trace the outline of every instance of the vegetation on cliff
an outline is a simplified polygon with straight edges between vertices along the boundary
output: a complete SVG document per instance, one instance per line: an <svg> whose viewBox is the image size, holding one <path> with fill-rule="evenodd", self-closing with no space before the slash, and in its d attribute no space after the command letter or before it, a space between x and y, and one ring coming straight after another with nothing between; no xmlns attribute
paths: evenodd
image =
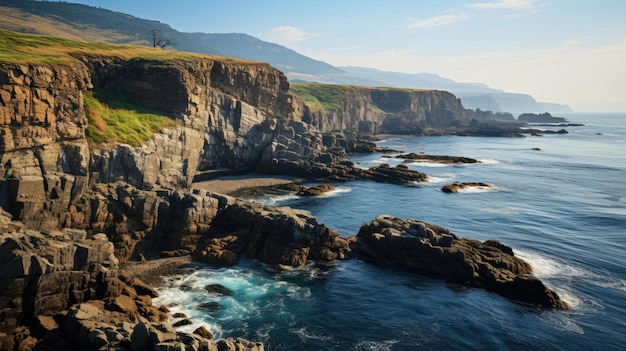
<svg viewBox="0 0 626 351"><path fill-rule="evenodd" d="M366 96L370 95L374 101L370 107L380 112L397 112L406 108L405 102L407 94L417 92L428 91L421 89L389 88L390 87L363 87L357 86L308 83L306 84L290 84L290 92L303 100L314 110L322 110L329 111L340 107L340 102L346 100L351 93ZM395 99L374 99L375 96L382 96L384 95L392 96Z"/></svg>
<svg viewBox="0 0 626 351"><path fill-rule="evenodd" d="M290 87L290 92L294 95L302 99L313 109L319 109L330 110L339 107L339 102L346 98L349 89L355 89L353 87L342 85L314 84L292 84Z"/></svg>
<svg viewBox="0 0 626 351"><path fill-rule="evenodd" d="M86 133L88 139L94 143L111 142L119 142L136 146L150 139L154 133L159 133L163 128L175 126L175 122L161 112L143 106L130 96L122 93L102 90L95 91L84 94L84 105L89 124Z"/></svg>

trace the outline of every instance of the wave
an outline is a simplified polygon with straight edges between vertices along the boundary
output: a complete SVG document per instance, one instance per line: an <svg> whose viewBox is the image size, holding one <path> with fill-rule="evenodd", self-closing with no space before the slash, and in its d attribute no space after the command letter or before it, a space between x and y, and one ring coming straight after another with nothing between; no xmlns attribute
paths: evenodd
<svg viewBox="0 0 626 351"><path fill-rule="evenodd" d="M452 173L443 173L437 176L435 176L429 175L428 178L427 183L431 183L435 184L439 183L448 182L454 180L456 177L456 175Z"/></svg>
<svg viewBox="0 0 626 351"><path fill-rule="evenodd" d="M393 340L375 341L362 341L357 345L355 349L360 350L383 351L389 351L394 349L395 344L399 343L399 340L391 339Z"/></svg>
<svg viewBox="0 0 626 351"><path fill-rule="evenodd" d="M571 284L586 284L608 289L614 289L622 292L626 292L626 281L606 275L592 272L583 268L577 267L567 263L562 260L549 257L535 252L515 249L515 255L529 263L533 269L535 276L552 284L559 295L573 310L578 310L582 309L587 305L591 304L593 309L602 308L600 301L594 301L590 296L582 297L573 291Z"/></svg>
<svg viewBox="0 0 626 351"><path fill-rule="evenodd" d="M334 338L331 336L327 336L321 335L311 331L309 331L307 326L297 329L291 329L290 332L298 336L302 342L309 342L307 341L311 339L313 340L317 340L325 342L331 342Z"/></svg>
<svg viewBox="0 0 626 351"><path fill-rule="evenodd" d="M535 252L515 249L515 255L518 257L528 262L532 266L534 274L540 279L549 278L574 278L583 276L587 273L583 269L566 264L565 262L550 258L544 255Z"/></svg>
<svg viewBox="0 0 626 351"><path fill-rule="evenodd" d="M203 324L218 338L224 333L230 332L222 329L224 325L236 325L237 330L247 329L247 321L266 314L271 315L276 315L284 311L285 297L297 300L306 300L312 296L309 287L302 287L283 279L294 272L287 272L285 277L273 275L271 271L255 267L251 268L245 267L251 263L244 263L243 267L214 269L210 268L201 268L188 275L170 276L156 289L160 296L153 300L156 305L168 306L173 317L175 313L182 313L194 323L178 328L182 331L191 332ZM206 285L218 284L231 291L232 295L225 295L210 293L205 290ZM170 322L174 323L181 318L171 318ZM308 274L307 270L303 271Z"/></svg>
<svg viewBox="0 0 626 351"><path fill-rule="evenodd" d="M469 186L462 188L458 189L457 195L458 194L476 194L492 192L498 191L502 191L503 189L497 186L492 185L490 186Z"/></svg>
<svg viewBox="0 0 626 351"><path fill-rule="evenodd" d="M409 165L417 165L425 167L437 168L440 167L458 166L462 166L465 164L454 164L437 162L425 161L413 160L415 161L404 162L402 163Z"/></svg>
<svg viewBox="0 0 626 351"><path fill-rule="evenodd" d="M494 159L478 159L478 161L482 164L492 165L494 164L498 164L502 163L498 160Z"/></svg>
<svg viewBox="0 0 626 351"><path fill-rule="evenodd" d="M300 197L294 194L285 194L283 195L273 195L267 196L267 198L259 200L264 204L267 205L275 205L293 200L298 198Z"/></svg>
<svg viewBox="0 0 626 351"><path fill-rule="evenodd" d="M320 195L319 197L334 197L339 195L343 193L351 192L352 190L352 188L351 187L343 186L339 186L332 190Z"/></svg>
<svg viewBox="0 0 626 351"><path fill-rule="evenodd" d="M520 209L515 207L500 207L498 208L481 208L480 210L484 212L500 214L507 215L512 215L520 213Z"/></svg>

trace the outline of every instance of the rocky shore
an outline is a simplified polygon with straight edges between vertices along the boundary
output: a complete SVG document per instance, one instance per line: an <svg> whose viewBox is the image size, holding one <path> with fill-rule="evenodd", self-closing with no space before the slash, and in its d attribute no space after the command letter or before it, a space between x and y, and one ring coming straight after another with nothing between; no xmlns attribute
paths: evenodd
<svg viewBox="0 0 626 351"><path fill-rule="evenodd" d="M300 267L311 261L328 261L357 258L401 269L410 269L499 293L511 299L551 307L566 308L557 295L534 278L527 264L513 256L510 248L496 242L481 243L457 237L441 228L420 222L381 217L364 226L356 237L343 238L305 211L283 207L271 207L227 196L242 187L288 184L297 180L334 181L366 180L404 185L428 180L427 175L400 165L393 167L385 164L367 169L358 168L347 159L354 152L378 152L372 133L458 134L490 130L483 125L470 125L470 114L451 93L431 91L356 89L333 111L315 110L289 93L289 84L284 75L267 64L212 57L165 60L130 59L110 53L91 55L80 52L68 64L0 64L0 274L0 345L7 350L74 350L263 350L263 344L239 339L212 340L208 329L186 334L177 330L166 306L152 306L156 291L138 278L166 274L191 259L217 266L236 264L243 255L273 265ZM139 103L167 114L175 123L139 146L117 143L96 143L87 136L88 121L83 96L97 88L129 95ZM168 265L134 263L169 257ZM265 174L249 179L234 176L251 172ZM229 174L231 179L211 179L214 174Z"/></svg>

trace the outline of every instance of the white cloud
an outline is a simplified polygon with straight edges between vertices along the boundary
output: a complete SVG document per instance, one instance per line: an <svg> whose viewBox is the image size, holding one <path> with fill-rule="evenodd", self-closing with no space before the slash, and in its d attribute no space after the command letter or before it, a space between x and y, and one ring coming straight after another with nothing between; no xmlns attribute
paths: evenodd
<svg viewBox="0 0 626 351"><path fill-rule="evenodd" d="M445 15L434 17L428 19L418 20L411 23L406 27L410 28L423 27L427 27L442 26L447 25L464 20L465 19L469 18L469 16L465 14L459 14L457 15Z"/></svg>
<svg viewBox="0 0 626 351"><path fill-rule="evenodd" d="M538 7L537 0L500 0L502 1L484 2L480 3L468 4L466 6L479 9L490 10L498 10L502 9L507 10L530 10L534 9Z"/></svg>
<svg viewBox="0 0 626 351"><path fill-rule="evenodd" d="M271 29L271 41L278 43L282 45L291 45L300 42L305 41L315 36L314 34L305 33L297 27L289 26L279 26Z"/></svg>

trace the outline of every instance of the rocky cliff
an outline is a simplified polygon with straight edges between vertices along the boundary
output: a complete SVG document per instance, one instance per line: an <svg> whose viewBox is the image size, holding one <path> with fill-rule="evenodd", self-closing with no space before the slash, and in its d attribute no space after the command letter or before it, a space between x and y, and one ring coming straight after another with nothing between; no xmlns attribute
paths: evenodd
<svg viewBox="0 0 626 351"><path fill-rule="evenodd" d="M420 134L426 130L444 130L469 124L470 111L466 110L455 96L445 91L406 89L356 87L348 86L337 86L333 104L321 108L302 103L302 120L315 126L321 130L347 130L371 133ZM311 85L304 85L299 87L314 96L319 88Z"/></svg>

